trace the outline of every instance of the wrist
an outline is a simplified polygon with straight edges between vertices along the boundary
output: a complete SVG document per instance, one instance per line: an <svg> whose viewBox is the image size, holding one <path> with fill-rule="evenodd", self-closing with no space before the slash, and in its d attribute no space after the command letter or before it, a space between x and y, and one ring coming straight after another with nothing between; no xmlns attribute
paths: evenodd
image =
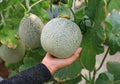
<svg viewBox="0 0 120 84"><path fill-rule="evenodd" d="M55 65L51 65L43 61L42 64L44 64L50 72L52 76L56 71L53 67Z"/></svg>

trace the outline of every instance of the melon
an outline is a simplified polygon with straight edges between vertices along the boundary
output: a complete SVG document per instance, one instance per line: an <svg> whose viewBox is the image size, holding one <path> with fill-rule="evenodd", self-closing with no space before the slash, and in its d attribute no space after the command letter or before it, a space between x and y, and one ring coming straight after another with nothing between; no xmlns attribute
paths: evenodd
<svg viewBox="0 0 120 84"><path fill-rule="evenodd" d="M41 20L40 18L39 20L39 17L31 13L30 14L29 16L24 16L21 21L20 23L19 30L19 36L22 41L23 41L26 46L33 49L39 47L40 45L40 38L38 37L40 37L43 26L44 26Z"/></svg>
<svg viewBox="0 0 120 84"><path fill-rule="evenodd" d="M53 19L46 24L43 29L41 35L41 44L43 48L46 52L48 52L54 56L60 58L66 58L72 56L73 54L80 45L82 39L82 35L80 29L75 23L70 20L63 18L56 18L54 19Z"/></svg>
<svg viewBox="0 0 120 84"><path fill-rule="evenodd" d="M10 63L16 63L20 61L20 59L21 61L25 54L25 45L21 42L19 42L19 43L15 49L10 48L5 45L1 45L0 48L0 54L1 60L2 58L5 62Z"/></svg>

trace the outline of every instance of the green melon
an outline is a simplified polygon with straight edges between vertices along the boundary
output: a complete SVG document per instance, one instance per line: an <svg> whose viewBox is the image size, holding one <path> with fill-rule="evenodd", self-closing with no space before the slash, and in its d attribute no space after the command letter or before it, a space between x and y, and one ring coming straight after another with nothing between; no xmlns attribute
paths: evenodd
<svg viewBox="0 0 120 84"><path fill-rule="evenodd" d="M15 49L8 48L6 45L1 45L0 48L0 54L1 60L2 58L5 62L10 63L16 63L20 61L20 59L21 61L24 56L25 52L25 46L21 41Z"/></svg>
<svg viewBox="0 0 120 84"><path fill-rule="evenodd" d="M23 17L23 18L20 23L19 30L19 36L22 41L23 41L26 46L33 49L34 48L36 48L40 46L40 38L38 37L40 37L43 26L43 24L41 20L40 21L39 17L35 16L37 15L31 14L28 16Z"/></svg>
<svg viewBox="0 0 120 84"><path fill-rule="evenodd" d="M73 22L70 20L63 18L57 18L53 19L46 24L43 29L41 35L41 44L43 48L46 52L48 52L54 56L60 58L66 58L71 56L76 50L80 45L82 39L82 35L80 30L78 26Z"/></svg>

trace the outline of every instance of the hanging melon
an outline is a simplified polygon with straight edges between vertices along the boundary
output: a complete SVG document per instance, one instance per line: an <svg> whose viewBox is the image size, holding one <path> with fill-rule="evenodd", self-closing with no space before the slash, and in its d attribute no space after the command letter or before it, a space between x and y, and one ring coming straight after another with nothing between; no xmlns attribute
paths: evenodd
<svg viewBox="0 0 120 84"><path fill-rule="evenodd" d="M29 16L24 16L21 21L20 23L19 30L19 36L22 41L23 41L26 46L33 49L34 48L36 48L40 46L40 40L39 36L41 35L42 27L43 29L43 24L41 20L39 19L40 18L35 15L31 13Z"/></svg>
<svg viewBox="0 0 120 84"><path fill-rule="evenodd" d="M20 61L20 59L21 61L25 54L25 45L21 42L19 42L19 43L15 49L10 48L5 45L1 45L0 48L0 54L1 60L2 58L5 62L10 63L16 63Z"/></svg>
<svg viewBox="0 0 120 84"><path fill-rule="evenodd" d="M41 35L41 44L43 48L46 52L48 52L54 56L60 58L66 58L71 56L76 50L80 45L82 39L82 35L80 30L78 26L73 22L70 20L63 18L57 18L53 19L46 24L43 29Z"/></svg>

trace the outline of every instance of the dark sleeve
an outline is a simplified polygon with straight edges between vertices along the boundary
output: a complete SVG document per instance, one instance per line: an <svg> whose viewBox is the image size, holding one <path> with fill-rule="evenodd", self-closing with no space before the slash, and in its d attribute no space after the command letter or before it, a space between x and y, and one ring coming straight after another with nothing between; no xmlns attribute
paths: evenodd
<svg viewBox="0 0 120 84"><path fill-rule="evenodd" d="M0 84L42 84L50 79L51 75L50 72L44 64L39 64L31 68L21 72L18 74L14 76L0 82Z"/></svg>

